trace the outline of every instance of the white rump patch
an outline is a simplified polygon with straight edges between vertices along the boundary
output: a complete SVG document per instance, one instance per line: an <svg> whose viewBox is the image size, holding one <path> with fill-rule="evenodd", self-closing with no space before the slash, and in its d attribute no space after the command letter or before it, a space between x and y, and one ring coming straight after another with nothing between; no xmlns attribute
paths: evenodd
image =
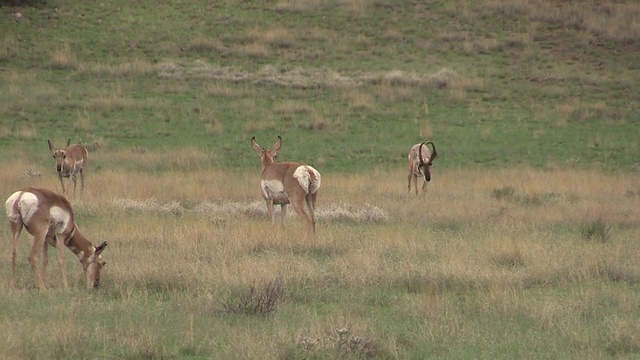
<svg viewBox="0 0 640 360"><path fill-rule="evenodd" d="M312 194L316 192L319 188L321 183L321 177L319 172L314 168L310 166L306 165L301 165L294 172L293 176L298 182L305 191ZM314 175L313 179L309 174L311 171Z"/></svg>
<svg viewBox="0 0 640 360"><path fill-rule="evenodd" d="M264 198L270 200L277 204L288 204L289 202L288 197L284 191L284 187L282 182L278 180L261 180L261 186Z"/></svg>
<svg viewBox="0 0 640 360"><path fill-rule="evenodd" d="M70 222L71 217L69 212L57 206L52 206L49 211L51 218L55 225L55 232L58 234L63 233L68 226Z"/></svg>
<svg viewBox="0 0 640 360"><path fill-rule="evenodd" d="M27 223L38 209L38 199L36 195L32 193L28 192L23 192L19 191L12 194L7 200L5 206L7 216L13 220L17 220L20 216L23 222ZM18 213L14 212L14 202L20 197L17 207Z"/></svg>

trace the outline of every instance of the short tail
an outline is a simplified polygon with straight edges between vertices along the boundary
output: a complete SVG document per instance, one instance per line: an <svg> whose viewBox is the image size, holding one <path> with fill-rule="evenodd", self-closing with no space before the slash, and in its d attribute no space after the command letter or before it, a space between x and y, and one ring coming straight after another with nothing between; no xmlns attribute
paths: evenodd
<svg viewBox="0 0 640 360"><path fill-rule="evenodd" d="M24 193L24 191L21 191L17 197L15 199L11 205L11 213L7 214L9 218L10 221L16 223L22 223L22 216L20 211L19 204Z"/></svg>
<svg viewBox="0 0 640 360"><path fill-rule="evenodd" d="M317 195L317 193L321 185L321 176L319 172L314 168L310 166L307 166L307 171L309 178L309 182L305 199L306 203L311 219L313 232L315 233L315 202Z"/></svg>
<svg viewBox="0 0 640 360"><path fill-rule="evenodd" d="M315 194L319 189L321 185L321 176L319 172L314 168L310 166L306 166L309 178L309 182L307 192L308 190L308 194Z"/></svg>

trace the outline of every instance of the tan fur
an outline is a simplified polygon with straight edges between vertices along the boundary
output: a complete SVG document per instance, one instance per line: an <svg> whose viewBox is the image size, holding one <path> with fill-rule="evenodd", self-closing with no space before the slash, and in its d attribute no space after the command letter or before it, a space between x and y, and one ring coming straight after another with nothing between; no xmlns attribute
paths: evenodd
<svg viewBox="0 0 640 360"><path fill-rule="evenodd" d="M67 147L63 149L54 150L53 144L48 139L49 149L51 150L56 163L56 170L58 174L63 193L65 194L71 182L73 182L74 188L74 198L76 193L76 188L77 174L80 173L81 183L81 193L84 192L84 172L87 166L88 152L85 146L81 144L76 144L70 145L70 138L67 143ZM63 181L63 177L68 178L68 185L66 190Z"/></svg>
<svg viewBox="0 0 640 360"><path fill-rule="evenodd" d="M426 191L427 183L431 178L431 165L437 154L435 150L435 145L431 143L434 147L433 157L431 152L425 143L419 143L412 146L408 155L408 191L411 191L411 182L414 181L415 193L418 194L418 176L424 176L425 180L422 187L422 192ZM419 155L420 151L421 152L422 164Z"/></svg>
<svg viewBox="0 0 640 360"><path fill-rule="evenodd" d="M13 249L12 256L12 283L15 287L17 245L22 229L26 228L33 237L33 243L28 258L35 276L36 284L41 290L45 288L44 276L47 263L47 250L48 246L58 247L58 256L64 288L68 287L63 254L63 245L70 249L79 259L82 265L88 287L98 287L100 279L100 270L105 264L100 255L106 244L105 242L96 249L80 230L75 222L72 208L68 200L64 197L46 189L34 188L26 188L11 195L7 200L5 205L11 228ZM43 251L42 268L38 266L37 258L41 250ZM62 215L67 222L61 221L52 216L52 207L54 214ZM34 195L37 201L31 201Z"/></svg>
<svg viewBox="0 0 640 360"><path fill-rule="evenodd" d="M256 152L261 159L262 166L261 181L261 193L266 202L271 223L275 223L274 205L281 205L281 225L284 226L284 220L286 213L286 205L291 204L296 212L308 225L311 232L315 234L315 206L317 195L321 182L321 174L311 166L296 162L275 162L275 158L282 145L282 139L278 135L278 139L271 150L261 148L253 136L251 140L252 149ZM274 193L277 188L278 184L282 184L282 192ZM305 210L305 202L307 211Z"/></svg>

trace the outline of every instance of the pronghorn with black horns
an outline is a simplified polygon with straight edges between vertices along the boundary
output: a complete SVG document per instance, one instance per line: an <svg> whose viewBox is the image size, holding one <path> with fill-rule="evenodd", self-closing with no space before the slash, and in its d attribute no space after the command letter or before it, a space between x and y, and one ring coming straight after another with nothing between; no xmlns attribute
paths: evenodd
<svg viewBox="0 0 640 360"><path fill-rule="evenodd" d="M436 158L437 154L436 148L433 142L423 143L415 144L411 149L408 155L408 191L411 191L411 185L412 177L414 180L415 193L418 194L418 176L424 176L425 182L423 183L422 190L426 191L427 182L431 181L431 175L430 170L434 159ZM429 151L427 145L432 144L433 151Z"/></svg>
<svg viewBox="0 0 640 360"><path fill-rule="evenodd" d="M62 274L63 287L68 287L63 254L63 247L67 247L77 256L82 265L86 282L88 288L99 286L101 269L106 264L100 255L108 243L104 242L96 248L88 240L76 224L72 208L68 200L63 196L46 189L36 188L27 188L12 194L6 201L5 208L11 226L13 250L12 255L12 284L15 288L16 270L16 255L18 242L22 229L26 228L33 237L33 243L28 258L35 276L36 284L41 290L45 288L44 276L48 260L47 253L48 246L58 247L58 260ZM38 265L38 256L41 250L43 252L41 269Z"/></svg>
<svg viewBox="0 0 640 360"><path fill-rule="evenodd" d="M84 193L84 171L86 168L88 157L88 152L85 146L81 144L76 144L70 145L71 138L69 139L66 148L54 150L52 142L48 139L48 144L56 164L56 170L59 176L60 183L62 187L63 194L66 195L66 191L69 187L72 181L74 185L74 198L76 191L76 186L77 174L80 173L81 183L81 193ZM63 181L63 177L68 178L69 180L66 190Z"/></svg>
<svg viewBox="0 0 640 360"><path fill-rule="evenodd" d="M281 205L281 223L284 228L284 219L286 215L287 204L291 204L296 212L308 225L311 232L315 234L315 206L318 190L321 184L321 175L314 167L297 162L276 162L275 158L282 145L282 139L279 135L277 140L271 149L262 148L256 141L255 137L251 137L251 146L261 159L262 168L261 179L261 193L266 202L269 216L273 225L275 222L274 205ZM308 211L305 210L305 204Z"/></svg>

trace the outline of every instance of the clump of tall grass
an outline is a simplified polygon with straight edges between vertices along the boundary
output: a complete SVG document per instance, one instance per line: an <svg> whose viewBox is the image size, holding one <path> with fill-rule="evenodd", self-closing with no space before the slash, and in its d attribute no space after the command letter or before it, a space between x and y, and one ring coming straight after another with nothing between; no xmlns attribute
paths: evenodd
<svg viewBox="0 0 640 360"><path fill-rule="evenodd" d="M134 59L134 60L117 64L101 63L79 63L77 69L77 74L82 75L105 76L113 78L124 78L140 76L148 76L157 70L156 65L146 60L140 59Z"/></svg>
<svg viewBox="0 0 640 360"><path fill-rule="evenodd" d="M69 44L65 42L62 47L55 50L50 53L50 64L51 68L60 70L71 69L76 69L78 66L78 61L76 57L73 53Z"/></svg>
<svg viewBox="0 0 640 360"><path fill-rule="evenodd" d="M222 309L221 313L226 314L238 314L264 316L271 315L276 309L278 304L283 297L285 288L283 278L277 278L274 280L258 285L254 282L246 291L231 295L221 303Z"/></svg>
<svg viewBox="0 0 640 360"><path fill-rule="evenodd" d="M610 235L611 226L606 223L602 218L598 218L598 219L587 224L583 224L580 228L580 233L583 239L590 241L595 241L605 243L609 241L611 234Z"/></svg>
<svg viewBox="0 0 640 360"><path fill-rule="evenodd" d="M329 125L333 125L335 123L331 123L326 120L322 115L318 114L316 114L316 115L311 121L305 122L301 122L298 126L301 128L306 129L312 131L321 131L326 129Z"/></svg>
<svg viewBox="0 0 640 360"><path fill-rule="evenodd" d="M523 195L517 194L515 188L511 186L506 186L501 188L496 188L491 191L491 197L492 197L498 200L506 200L520 203L524 205L540 205L555 202L560 198L560 194L553 192L548 192L534 193L527 195Z"/></svg>
<svg viewBox="0 0 640 360"><path fill-rule="evenodd" d="M322 353L326 352L335 354L335 358L341 359L344 358L361 358L365 359L382 358L388 357L378 340L372 338L351 334L349 328L336 328L334 333L328 336L316 337L312 337L304 335L298 337L295 344L306 353L312 352L315 353ZM307 353L307 356L301 356L304 358L309 357ZM292 353L292 357L296 357Z"/></svg>
<svg viewBox="0 0 640 360"><path fill-rule="evenodd" d="M252 43L246 44L240 46L236 51L239 55L242 55L251 58L263 58L269 56L269 50L264 44L260 43Z"/></svg>
<svg viewBox="0 0 640 360"><path fill-rule="evenodd" d="M505 186L501 188L492 189L491 196L497 200L510 199L514 198L515 194L515 188L511 186Z"/></svg>
<svg viewBox="0 0 640 360"><path fill-rule="evenodd" d="M525 261L523 255L519 249L511 249L513 250L504 251L500 253L493 255L492 258L493 263L500 267L507 268L519 268L525 266Z"/></svg>
<svg viewBox="0 0 640 360"><path fill-rule="evenodd" d="M210 53L217 54L224 54L227 50L223 43L218 39L209 37L201 36L197 36L189 41L187 45L187 50L190 51L206 54Z"/></svg>
<svg viewBox="0 0 640 360"><path fill-rule="evenodd" d="M0 40L0 61L8 60L18 54L18 48L17 43L14 36L10 35L4 35Z"/></svg>
<svg viewBox="0 0 640 360"><path fill-rule="evenodd" d="M374 102L373 98L370 94L359 92L354 92L356 93L351 93L347 95L347 101L350 109L356 111L363 110L367 110L373 108Z"/></svg>
<svg viewBox="0 0 640 360"><path fill-rule="evenodd" d="M312 109L307 102L298 100L286 100L278 104L274 105L273 110L274 112L284 114L303 114L310 113Z"/></svg>
<svg viewBox="0 0 640 360"><path fill-rule="evenodd" d="M282 28L278 28L274 29L270 29L263 33L262 37L265 42L271 46L281 48L289 48L293 46L295 42L294 36L290 32L289 30Z"/></svg>

